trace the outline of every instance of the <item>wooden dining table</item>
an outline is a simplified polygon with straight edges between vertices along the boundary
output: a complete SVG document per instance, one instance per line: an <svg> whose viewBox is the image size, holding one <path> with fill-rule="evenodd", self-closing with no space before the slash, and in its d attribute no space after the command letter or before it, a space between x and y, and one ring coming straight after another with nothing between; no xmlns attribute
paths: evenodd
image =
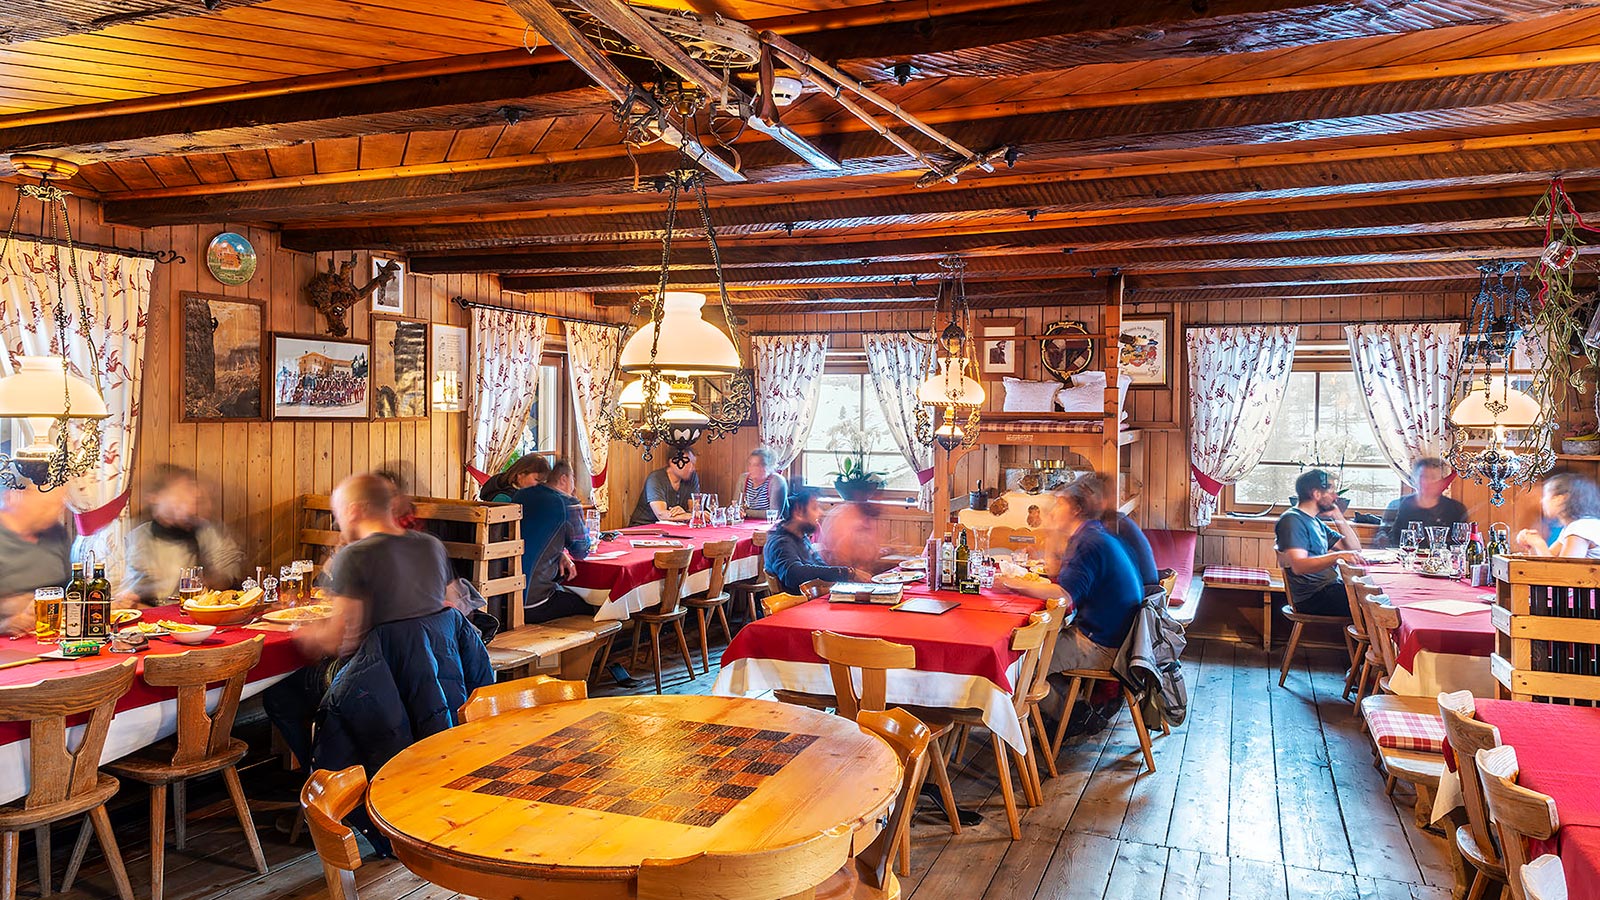
<svg viewBox="0 0 1600 900"><path fill-rule="evenodd" d="M1490 668L1490 658L1495 646L1495 632L1490 619L1490 608L1495 596L1495 586L1475 587L1457 580L1431 577L1405 570L1398 565L1370 566L1371 575L1397 609L1400 624L1394 632L1397 650L1397 668L1390 680L1391 689L1398 694L1414 696L1434 696L1441 692L1466 690L1479 697L1496 697L1496 683Z"/></svg>
<svg viewBox="0 0 1600 900"><path fill-rule="evenodd" d="M979 709L988 728L1021 754L1029 752L1012 701L1021 653L1011 649L1012 633L1044 605L1042 600L988 589L977 595L928 590L925 585L910 584L902 591L905 598L923 597L956 602L959 607L939 615L894 610L887 606L837 603L821 598L787 608L743 627L725 651L713 693L725 696L751 696L775 689L832 696L834 690L828 666L813 650L812 632L822 630L860 637L876 637L916 648L916 669L889 671L886 700L891 704L953 709Z"/></svg>
<svg viewBox="0 0 1600 900"><path fill-rule="evenodd" d="M632 614L660 603L664 575L653 563L658 550L690 548L694 551L685 585L688 592L704 591L709 583L709 562L700 550L707 542L735 541L735 548L727 576L728 582L748 579L760 574L760 561L754 542L754 535L771 527L765 520L747 519L729 526L694 528L679 524L665 523L623 529L615 540L601 542L585 559L576 561L577 574L563 586L596 608L596 621L628 620ZM668 541L676 546L653 546Z"/></svg>
<svg viewBox="0 0 1600 900"><path fill-rule="evenodd" d="M648 859L675 859L709 851L740 853L780 847L841 826L872 834L900 788L901 767L891 747L847 719L774 701L670 695L588 699L510 712L464 724L420 741L393 758L374 777L367 798L368 812L406 867L429 882L485 900L528 898L604 900L633 897L638 869Z"/></svg>
<svg viewBox="0 0 1600 900"><path fill-rule="evenodd" d="M176 689L152 687L140 677L117 703L100 762L112 761L177 733ZM184 645L169 639L155 639L135 657L141 660L151 654L174 654L198 648L223 646L266 635L260 661L249 673L241 696L247 698L262 691L305 663L295 648L286 627L265 623L255 628L233 627L219 628L211 638L197 646ZM128 657L103 648L98 655L74 660L46 659L0 669L0 687L26 685L57 677L83 674L121 664ZM0 778L0 804L22 797L29 790L26 776L31 745L26 722L0 722L0 772L24 773L18 778ZM7 657L18 655L25 659L57 649L55 644L38 642L32 636L0 640L0 647ZM175 605L143 610L143 621L186 620L179 608Z"/></svg>

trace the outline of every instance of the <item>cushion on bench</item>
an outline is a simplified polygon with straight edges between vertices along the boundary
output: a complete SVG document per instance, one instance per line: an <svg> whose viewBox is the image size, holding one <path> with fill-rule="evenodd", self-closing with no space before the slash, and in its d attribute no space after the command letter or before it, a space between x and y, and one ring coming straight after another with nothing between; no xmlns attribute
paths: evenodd
<svg viewBox="0 0 1600 900"><path fill-rule="evenodd" d="M1227 585L1266 588L1273 586L1270 572L1264 568L1221 565L1206 566L1202 574L1203 581L1209 585Z"/></svg>
<svg viewBox="0 0 1600 900"><path fill-rule="evenodd" d="M1172 569L1178 576L1169 598L1172 605L1180 605L1187 596L1193 573L1197 536L1196 532L1159 529L1151 529L1144 532L1150 543L1157 569Z"/></svg>
<svg viewBox="0 0 1600 900"><path fill-rule="evenodd" d="M1396 750L1442 754L1445 738L1443 723L1438 716L1394 710L1369 710L1364 713L1369 730L1379 747Z"/></svg>

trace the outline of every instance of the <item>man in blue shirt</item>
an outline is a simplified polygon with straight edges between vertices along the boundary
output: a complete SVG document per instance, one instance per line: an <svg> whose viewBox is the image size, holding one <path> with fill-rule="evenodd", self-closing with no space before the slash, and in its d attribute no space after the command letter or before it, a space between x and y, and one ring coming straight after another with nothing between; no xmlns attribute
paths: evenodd
<svg viewBox="0 0 1600 900"><path fill-rule="evenodd" d="M525 602L527 623L536 623L576 614L593 615L595 609L577 595L561 587L561 583L577 573L573 560L586 558L589 551L589 538L578 500L546 483L537 483L517 491L512 500L523 508L522 537L525 544L523 568L527 583ZM551 481L564 483L563 477L570 479L570 465L558 460L547 477Z"/></svg>
<svg viewBox="0 0 1600 900"><path fill-rule="evenodd" d="M866 580L868 574L843 566L833 566L826 563L811 542L811 536L818 531L821 515L816 489L800 486L788 495L781 523L770 531L764 550L764 567L781 585L786 592L799 595L801 584L816 579L832 582Z"/></svg>
<svg viewBox="0 0 1600 900"><path fill-rule="evenodd" d="M1105 512L1102 518L1108 532L1117 539L1133 564L1146 594L1159 586L1161 577L1148 539L1142 530L1129 516L1114 509L1116 505L1116 494L1113 488L1114 480L1098 472L1090 472L1077 479L1097 489Z"/></svg>
<svg viewBox="0 0 1600 900"><path fill-rule="evenodd" d="M1360 540L1339 509L1337 492L1328 473L1315 469L1302 473L1295 481L1297 504L1282 515L1276 525L1276 550L1284 571L1289 600L1297 612L1313 615L1349 616L1349 604L1345 586L1336 569L1337 561L1361 564Z"/></svg>

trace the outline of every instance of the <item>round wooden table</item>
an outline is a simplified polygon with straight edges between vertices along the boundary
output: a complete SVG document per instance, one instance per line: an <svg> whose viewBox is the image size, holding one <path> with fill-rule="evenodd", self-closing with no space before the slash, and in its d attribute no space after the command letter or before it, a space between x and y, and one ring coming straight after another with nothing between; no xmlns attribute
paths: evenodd
<svg viewBox="0 0 1600 900"><path fill-rule="evenodd" d="M485 900L630 897L641 861L684 857L705 851L736 852L783 846L843 825L857 829L874 824L895 798L903 774L891 747L844 718L773 701L695 696L642 696L593 699L513 712L456 727L415 744L388 762L372 781L366 804L375 825L390 839L401 862L426 881Z"/></svg>

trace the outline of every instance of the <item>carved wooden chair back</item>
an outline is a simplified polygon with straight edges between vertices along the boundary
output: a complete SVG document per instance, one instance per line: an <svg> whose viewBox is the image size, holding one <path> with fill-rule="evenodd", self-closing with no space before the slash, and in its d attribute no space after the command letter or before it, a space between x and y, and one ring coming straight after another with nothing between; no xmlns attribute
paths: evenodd
<svg viewBox="0 0 1600 900"><path fill-rule="evenodd" d="M1560 824L1554 800L1550 797L1521 786L1516 782L1520 772L1515 749L1507 744L1491 749L1478 751L1476 759L1478 771L1491 821L1498 836L1507 882L1514 900L1527 900L1521 876L1521 869L1530 862L1529 840L1547 840L1554 836Z"/></svg>
<svg viewBox="0 0 1600 900"><path fill-rule="evenodd" d="M584 681L564 680L548 675L535 675L530 677L497 683L478 688L470 696L458 713L463 722L475 721L506 712L587 698L587 685Z"/></svg>
<svg viewBox="0 0 1600 900"><path fill-rule="evenodd" d="M888 669L915 669L916 655L914 647L877 638L854 637L826 631L813 631L814 651L828 663L835 690L839 715L854 719L860 710L883 711L886 707L886 684ZM855 673L860 672L860 692L855 687Z"/></svg>
<svg viewBox="0 0 1600 900"><path fill-rule="evenodd" d="M315 770L301 791L301 803L304 810L307 827L322 863L331 898L335 900L356 900L353 872L361 866L361 854L354 830L342 821L363 801L369 783L361 766L352 766L339 771Z"/></svg>
<svg viewBox="0 0 1600 900"><path fill-rule="evenodd" d="M135 660L130 658L115 666L79 675L56 677L25 685L0 688L0 722L28 722L30 737L30 789L24 801L24 809L35 810L72 800L94 789L98 785L100 760L116 701L128 692L135 676ZM86 726L76 751L67 749L67 718L88 713Z"/></svg>
<svg viewBox="0 0 1600 900"><path fill-rule="evenodd" d="M145 657L143 679L151 686L177 688L178 723L177 742L172 764L180 765L199 761L226 751L232 739L232 731L247 673L260 659L266 635L257 635L246 641L214 648L198 648L175 654ZM222 688L213 712L206 712L206 697L209 686L221 682Z"/></svg>
<svg viewBox="0 0 1600 900"><path fill-rule="evenodd" d="M690 549L661 550L655 554L654 561L656 568L665 571L664 583L661 591L660 614L672 614L679 608L685 585L688 568L694 552Z"/></svg>

